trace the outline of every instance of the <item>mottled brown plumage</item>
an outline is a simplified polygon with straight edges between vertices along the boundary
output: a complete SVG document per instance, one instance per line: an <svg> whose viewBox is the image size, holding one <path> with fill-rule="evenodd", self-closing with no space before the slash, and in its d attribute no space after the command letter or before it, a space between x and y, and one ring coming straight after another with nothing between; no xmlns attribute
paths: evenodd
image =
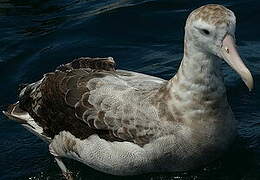
<svg viewBox="0 0 260 180"><path fill-rule="evenodd" d="M210 4L206 6L203 6L193 11L188 20L191 21L201 20L210 24L215 25L228 24L229 26L230 20L230 19L234 17L233 12L229 10L223 6L214 4Z"/></svg>
<svg viewBox="0 0 260 180"><path fill-rule="evenodd" d="M115 61L111 58L78 58L69 63L60 66L53 72L45 74L43 79L35 83L24 86L21 91L18 104L16 106L29 113L36 123L43 128L44 135L51 138L63 131L67 131L81 139L86 139L91 135L95 134L104 139L110 141L126 141L133 142L141 146L147 143L161 132L156 132L159 121L152 122L148 127L142 124L150 120L142 110L139 106L143 106L141 97L150 98L143 103L149 103L151 96L160 93L153 89L153 87L159 87L160 83L154 83L153 80L139 84L138 81L132 81L139 73L133 74L122 71L115 71ZM130 99L134 101L122 106L117 103L122 103L120 97L114 97L113 93L109 93L111 90L120 92L124 92L136 98ZM117 84L117 81L128 82L124 85ZM142 89L150 86L152 89L149 91ZM153 106L149 109L154 113ZM93 99L90 94L96 94ZM111 78L115 81L111 84ZM139 78L148 78L142 76ZM161 113L165 112L164 108ZM127 94L124 98L128 98ZM155 106L159 105L155 103Z"/></svg>
<svg viewBox="0 0 260 180"><path fill-rule="evenodd" d="M34 119L44 130L45 135L52 138L60 132L64 130L71 132L74 135L79 138L84 139L93 134L97 134L101 137L105 139L121 141L124 140L117 137L115 137L111 131L104 129L97 129L92 120L87 121L86 119L90 114L83 117L83 113L87 109L100 117L100 112L95 110L95 109L92 105L88 103L87 95L90 90L83 84L92 78L103 77L108 73L115 71L115 63L112 58L80 58L74 60L70 63L58 67L55 72L45 74L43 81L36 86L31 87L30 85L26 87L24 94L20 98L20 108L28 112Z"/></svg>

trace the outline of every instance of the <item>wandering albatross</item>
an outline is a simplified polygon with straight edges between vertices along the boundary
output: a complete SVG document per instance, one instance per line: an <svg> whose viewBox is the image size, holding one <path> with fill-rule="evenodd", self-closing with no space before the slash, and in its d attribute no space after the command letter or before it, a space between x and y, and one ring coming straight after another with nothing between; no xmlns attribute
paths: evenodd
<svg viewBox="0 0 260 180"><path fill-rule="evenodd" d="M71 175L61 159L63 157L70 158L81 162L97 170L114 175L132 175L151 172L169 172L190 170L207 164L219 157L232 143L236 134L236 123L231 109L228 103L222 73L220 68L222 59L228 63L242 78L249 90L253 89L253 79L250 72L242 61L236 49L235 40L235 27L236 21L234 13L225 7L220 5L209 4L201 7L193 11L189 16L186 22L185 31L184 56L177 72L173 78L168 81L163 79L135 72L115 69L115 63L113 58L83 58L75 59L70 63L61 65L53 72L45 74L43 78L37 82L21 87L19 94L19 101L11 105L4 113L7 117L16 121L41 138L49 144L49 151L53 155L66 178L70 179Z"/></svg>

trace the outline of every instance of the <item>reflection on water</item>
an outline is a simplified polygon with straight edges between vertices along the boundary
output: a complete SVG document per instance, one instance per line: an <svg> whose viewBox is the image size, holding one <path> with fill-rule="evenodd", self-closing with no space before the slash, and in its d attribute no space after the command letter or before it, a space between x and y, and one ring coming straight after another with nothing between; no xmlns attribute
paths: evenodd
<svg viewBox="0 0 260 180"><path fill-rule="evenodd" d="M183 29L186 17L192 9L206 3L220 3L226 5L236 13L238 21L237 30L237 38L240 52L253 74L255 82L255 90L249 93L240 79L227 65L223 65L223 70L230 102L235 115L239 122L238 128L240 139L223 159L206 168L188 173L166 174L155 174L132 177L124 177L123 179L232 179L256 179L260 179L259 171L260 167L260 97L259 88L260 74L260 39L259 35L260 27L258 21L260 17L258 12L260 3L256 0L233 0L229 1L221 0L175 0L91 0L30 0L25 1L15 0L0 0L0 90L0 105L2 110L8 104L15 101L16 91L18 84L38 80L43 73L51 71L60 64L82 56L113 56L117 62L118 68L132 70L157 76L168 79L175 73L179 65L183 49ZM0 114L0 179L62 179L60 171L49 152L46 144L16 124L8 120ZM79 163L68 159L69 168L77 174L78 179L122 179L122 177L115 177L98 172Z"/></svg>

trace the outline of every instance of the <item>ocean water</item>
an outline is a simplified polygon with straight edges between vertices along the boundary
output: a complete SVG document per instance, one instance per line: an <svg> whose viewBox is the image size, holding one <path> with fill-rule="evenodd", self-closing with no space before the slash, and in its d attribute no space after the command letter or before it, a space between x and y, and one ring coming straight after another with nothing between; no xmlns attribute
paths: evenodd
<svg viewBox="0 0 260 180"><path fill-rule="evenodd" d="M16 101L16 92L19 84L39 80L44 73L52 71L60 64L70 61L75 58L84 56L97 57L112 56L116 60L118 68L136 71L168 79L172 77L179 66L183 51L183 40L185 20L190 12L201 5L211 3L223 4L233 10L237 17L237 31L236 35L239 52L252 73L255 81L255 87L253 91L249 92L237 74L223 63L223 69L229 100L236 118L239 122L238 127L238 138L234 145L224 157L208 166L191 172L160 174L150 174L138 176L119 177L105 174L94 170L82 164L72 160L65 160L68 168L76 174L76 179L136 179L163 180L169 179L202 180L216 179L225 180L260 180L260 174L260 28L260 0L220 0L216 1L208 0L64 0L29 0L25 1L17 0L0 0L0 107L2 111L7 105ZM61 172L49 152L46 144L14 122L0 114L0 180L42 180L63 179Z"/></svg>

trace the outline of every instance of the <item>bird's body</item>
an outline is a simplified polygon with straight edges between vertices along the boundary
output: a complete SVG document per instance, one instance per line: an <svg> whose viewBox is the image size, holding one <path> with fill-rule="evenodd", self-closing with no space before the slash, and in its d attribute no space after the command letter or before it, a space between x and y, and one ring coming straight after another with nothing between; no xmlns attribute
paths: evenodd
<svg viewBox="0 0 260 180"><path fill-rule="evenodd" d="M226 92L220 67L220 61L217 53L208 53L222 44L214 47L204 47L204 37L198 40L201 27L197 25L198 21L204 21L219 28L215 30L220 34L220 42L229 47L229 35L234 28L233 21L234 15L230 10L218 5L208 5L195 10L188 19L186 26L184 57L178 71L173 78L168 81L139 73L115 69L115 64L112 58L81 58L57 68L55 72L46 74L40 81L26 86L21 90L19 102L11 106L5 113L9 118L14 119L23 124L27 128L50 143L50 152L56 157L67 157L77 160L103 172L118 175L130 175L151 172L164 172L183 171L193 169L210 162L226 151L236 135L236 122L233 116L232 111L227 101ZM221 17L205 21L204 13L210 10L217 12L224 12L225 18ZM200 28L198 32L190 32L194 25ZM246 83L251 84L249 75L243 78ZM225 30L225 34L221 34L221 28ZM201 26L209 26L203 22ZM234 67L235 70L242 74L239 70ZM218 38L213 41L218 43Z"/></svg>

